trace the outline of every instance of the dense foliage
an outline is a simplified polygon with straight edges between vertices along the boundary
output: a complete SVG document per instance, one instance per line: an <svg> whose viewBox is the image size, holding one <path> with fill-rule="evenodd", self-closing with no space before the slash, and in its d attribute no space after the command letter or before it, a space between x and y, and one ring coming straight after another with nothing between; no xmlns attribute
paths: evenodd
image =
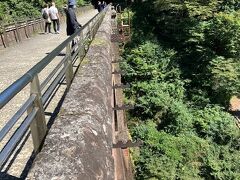
<svg viewBox="0 0 240 180"><path fill-rule="evenodd" d="M172 0L150 0L131 6L134 13L133 20L133 29L132 42L127 45L122 57L124 61L121 66L127 74L123 76L124 81L131 84L131 88L125 91L127 100L135 104L135 109L129 112L129 127L133 139L141 139L145 142L142 147L133 151L133 156L135 167L136 179L240 179L240 132L236 125L233 117L227 111L230 98L234 95L239 95L240 83L240 2L234 0L230 1L224 0L188 0L184 1Z"/></svg>
<svg viewBox="0 0 240 180"><path fill-rule="evenodd" d="M40 16L40 12L39 10L42 4L43 4L43 0L34 0L36 1L28 0L1 0L0 5L0 22L3 23L11 22L15 20L17 21L18 20L23 19L27 17L35 17Z"/></svg>

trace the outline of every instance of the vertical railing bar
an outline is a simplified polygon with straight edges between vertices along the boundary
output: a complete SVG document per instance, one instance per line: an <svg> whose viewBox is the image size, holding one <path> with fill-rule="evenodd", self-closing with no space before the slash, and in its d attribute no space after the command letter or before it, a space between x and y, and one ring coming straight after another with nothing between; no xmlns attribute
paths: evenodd
<svg viewBox="0 0 240 180"><path fill-rule="evenodd" d="M5 47L9 47L9 43L6 30L6 28L3 24L3 33L4 41L4 45Z"/></svg>
<svg viewBox="0 0 240 180"><path fill-rule="evenodd" d="M27 38L31 37L30 36L29 27L28 20L25 21L26 25L26 30Z"/></svg>
<svg viewBox="0 0 240 180"><path fill-rule="evenodd" d="M20 42L21 42L21 38L19 30L19 27L17 22L15 22L15 26L17 37L17 41Z"/></svg>
<svg viewBox="0 0 240 180"><path fill-rule="evenodd" d="M90 24L92 23L89 23L87 27L87 32L88 30L87 34L88 34L90 41L91 39L91 31Z"/></svg>
<svg viewBox="0 0 240 180"><path fill-rule="evenodd" d="M41 29L43 33L44 31L44 19L41 19L41 23L40 21L41 25Z"/></svg>
<svg viewBox="0 0 240 180"><path fill-rule="evenodd" d="M35 28L36 24L35 19L34 17L32 21L33 21L33 32L36 32L36 26Z"/></svg>
<svg viewBox="0 0 240 180"><path fill-rule="evenodd" d="M45 136L47 131L47 127L45 119L44 111L42 101L42 97L41 93L39 80L37 75L35 75L30 85L31 86L30 93L31 94L36 94L36 97L34 103L32 107L28 109L28 113L30 113L34 107L40 108L37 114L32 122L30 126L32 136L34 147L34 151L37 152L38 152L39 149Z"/></svg>
<svg viewBox="0 0 240 180"><path fill-rule="evenodd" d="M81 58L84 57L84 51L83 38L83 31L81 31L79 37L79 43L78 41L79 49L79 57L81 63Z"/></svg>
<svg viewBox="0 0 240 180"><path fill-rule="evenodd" d="M71 82L73 75L73 71L72 62L71 64L72 59L71 52L72 54L71 49L71 43L73 42L68 43L68 44L66 48L66 56L68 57L64 64L66 67L67 67L65 77L66 75L67 89L71 88L70 87Z"/></svg>

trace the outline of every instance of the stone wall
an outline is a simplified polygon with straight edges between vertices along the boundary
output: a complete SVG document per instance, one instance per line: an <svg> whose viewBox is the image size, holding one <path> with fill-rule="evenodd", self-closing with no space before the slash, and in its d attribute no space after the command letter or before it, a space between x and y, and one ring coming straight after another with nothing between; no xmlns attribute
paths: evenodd
<svg viewBox="0 0 240 180"><path fill-rule="evenodd" d="M43 148L36 158L32 168L29 173L27 179L52 180L78 179L85 180L110 180L114 179L114 163L112 157L112 108L111 101L112 97L111 76L111 40L110 42L111 29L110 12L107 13L91 45L86 56L82 62L80 67L75 77L61 109L60 113L51 128L46 138Z"/></svg>

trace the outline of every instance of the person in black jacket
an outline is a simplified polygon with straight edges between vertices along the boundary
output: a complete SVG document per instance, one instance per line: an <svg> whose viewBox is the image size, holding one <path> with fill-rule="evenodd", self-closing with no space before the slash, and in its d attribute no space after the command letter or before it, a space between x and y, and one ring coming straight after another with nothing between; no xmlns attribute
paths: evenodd
<svg viewBox="0 0 240 180"><path fill-rule="evenodd" d="M65 8L66 18L67 30L66 28L67 32L67 35L70 36L76 32L76 30L80 28L81 26L81 25L77 20L76 15L74 10L74 6L73 5L69 5L68 8Z"/></svg>

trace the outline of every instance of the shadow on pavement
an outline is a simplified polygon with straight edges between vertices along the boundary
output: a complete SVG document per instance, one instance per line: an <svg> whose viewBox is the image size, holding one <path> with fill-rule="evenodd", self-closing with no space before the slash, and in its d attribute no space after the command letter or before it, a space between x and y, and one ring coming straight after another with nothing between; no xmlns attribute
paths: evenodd
<svg viewBox="0 0 240 180"><path fill-rule="evenodd" d="M56 56L65 56L67 54L63 53L60 53ZM48 53L50 52L46 53L47 55L51 53Z"/></svg>
<svg viewBox="0 0 240 180"><path fill-rule="evenodd" d="M23 178L18 178L10 175L4 172L1 172L0 175L0 179L3 180L20 180Z"/></svg>

